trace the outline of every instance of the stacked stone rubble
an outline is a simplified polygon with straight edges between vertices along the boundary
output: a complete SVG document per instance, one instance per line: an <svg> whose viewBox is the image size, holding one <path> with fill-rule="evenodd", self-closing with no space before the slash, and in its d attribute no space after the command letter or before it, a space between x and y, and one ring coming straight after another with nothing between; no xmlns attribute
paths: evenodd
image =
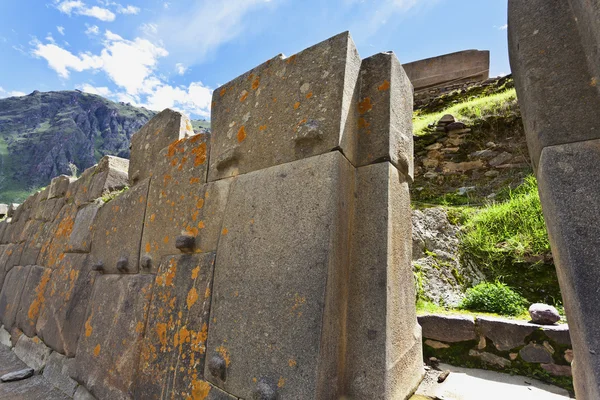
<svg viewBox="0 0 600 400"><path fill-rule="evenodd" d="M63 176L19 206L9 221L1 222L0 279L5 281L0 297L0 316L5 329L23 345L30 337L72 360L67 369L69 391L86 390L100 399L158 398L223 399L331 399L343 396L359 399L405 399L414 391L422 376L421 335L414 309L414 288L411 267L411 226L408 183L412 178L412 87L394 54L384 52L362 61L348 33L341 34L288 58L277 56L213 92L212 137L193 134L186 117L166 109L132 137L131 162L108 156L74 182Z"/></svg>
<svg viewBox="0 0 600 400"><path fill-rule="evenodd" d="M510 0L509 5L509 45L511 62L530 154L536 170L543 209L570 328L574 354L573 368L575 392L578 399L600 399L600 319L596 306L600 300L600 272L598 265L600 258L600 132L600 125L597 115L600 108L600 62L598 55L600 40L600 3L596 0L545 1L541 0Z"/></svg>

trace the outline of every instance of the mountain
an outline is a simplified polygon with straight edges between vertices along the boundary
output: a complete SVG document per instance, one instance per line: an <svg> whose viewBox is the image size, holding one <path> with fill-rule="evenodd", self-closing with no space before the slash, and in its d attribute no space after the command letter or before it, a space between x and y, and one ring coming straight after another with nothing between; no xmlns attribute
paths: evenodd
<svg viewBox="0 0 600 400"><path fill-rule="evenodd" d="M76 91L33 92L25 96L0 99L0 202L20 202L32 192L48 184L52 178L61 174L72 175L75 167L80 172L93 165L104 155L114 155L129 159L129 144L131 136L154 116L156 112L128 104L114 102L97 95ZM195 131L210 128L210 123L206 121L192 121Z"/></svg>

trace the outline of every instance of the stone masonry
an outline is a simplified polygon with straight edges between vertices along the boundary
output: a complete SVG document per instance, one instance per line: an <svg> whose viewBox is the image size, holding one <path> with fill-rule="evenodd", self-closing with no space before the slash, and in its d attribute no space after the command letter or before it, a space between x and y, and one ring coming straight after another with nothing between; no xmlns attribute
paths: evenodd
<svg viewBox="0 0 600 400"><path fill-rule="evenodd" d="M568 317L574 353L573 369L576 398L580 400L600 399L600 316L596 307L600 300L600 268L600 162L600 123L597 116L600 108L600 60L598 56L600 45L600 2L596 0L547 1L543 0L510 0L508 29L510 57L530 154L537 174L541 201L550 239L554 259Z"/></svg>
<svg viewBox="0 0 600 400"><path fill-rule="evenodd" d="M194 135L185 116L166 109L132 137L131 162L108 156L74 180L59 176L49 187L26 200L0 226L0 320L0 338L32 368L53 384L45 389L61 398L131 399L406 399L414 392L423 375L421 329L416 320L411 262L411 214L408 185L413 177L412 118L412 86L394 53L381 53L362 61L349 34L343 33L290 57L278 56L213 91L212 135Z"/></svg>

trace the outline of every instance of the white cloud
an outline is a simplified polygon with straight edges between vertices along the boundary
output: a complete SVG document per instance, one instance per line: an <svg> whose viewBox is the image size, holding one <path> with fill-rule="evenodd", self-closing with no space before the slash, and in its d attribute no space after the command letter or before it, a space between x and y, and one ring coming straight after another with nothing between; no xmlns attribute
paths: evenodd
<svg viewBox="0 0 600 400"><path fill-rule="evenodd" d="M62 26L57 26L56 28L59 33L64 36L65 34L65 28Z"/></svg>
<svg viewBox="0 0 600 400"><path fill-rule="evenodd" d="M149 23L145 23L140 26L140 29L145 35L152 36L156 35L158 31L158 28L156 24Z"/></svg>
<svg viewBox="0 0 600 400"><path fill-rule="evenodd" d="M175 66L176 72L180 75L184 75L188 68L181 63L177 63Z"/></svg>
<svg viewBox="0 0 600 400"><path fill-rule="evenodd" d="M193 115L209 117L212 90L199 82L193 82L187 87L172 86L156 72L159 60L169 53L162 47L154 44L148 40L140 38L128 41L119 35L107 30L103 38L103 48L99 54L83 53L75 54L53 43L33 42L32 54L47 61L50 68L56 71L59 76L66 79L73 72L89 71L94 72L104 72L107 76L119 89L112 90L105 86L99 87L85 83L78 86L83 91L97 94L117 100L159 111L168 107Z"/></svg>
<svg viewBox="0 0 600 400"><path fill-rule="evenodd" d="M55 43L55 41L51 33L48 33L46 37L45 38L46 41L53 43Z"/></svg>
<svg viewBox="0 0 600 400"><path fill-rule="evenodd" d="M497 28L500 30L507 30L508 26L508 24L504 24L506 25L503 25Z"/></svg>
<svg viewBox="0 0 600 400"><path fill-rule="evenodd" d="M93 25L91 26L86 24L87 30L86 28L85 34L90 35L98 35L100 32L99 27L95 25Z"/></svg>
<svg viewBox="0 0 600 400"><path fill-rule="evenodd" d="M164 9L169 9L170 7L170 3L168 2L164 2L163 5Z"/></svg>
<svg viewBox="0 0 600 400"><path fill-rule="evenodd" d="M158 35L172 54L179 60L189 64L204 59L208 53L237 37L244 32L246 24L250 23L250 19L245 17L250 13L275 2L270 0L230 0L224 1L203 0L190 3L186 12L180 12L166 13L156 22Z"/></svg>
<svg viewBox="0 0 600 400"><path fill-rule="evenodd" d="M117 12L121 14L137 14L140 12L140 8L131 5L127 5L126 7L121 6L123 5L118 5L117 8Z"/></svg>
<svg viewBox="0 0 600 400"><path fill-rule="evenodd" d="M75 86L80 90L87 93L94 94L106 97L110 97L113 94L111 90L107 87L96 87L90 84L84 84Z"/></svg>
<svg viewBox="0 0 600 400"><path fill-rule="evenodd" d="M65 0L58 3L56 7L60 11L68 15L74 14L87 16L99 19L100 21L110 22L115 20L116 16L113 12L108 9L96 6L88 7L86 4L79 0Z"/></svg>
<svg viewBox="0 0 600 400"><path fill-rule="evenodd" d="M12 97L17 96L22 96L27 95L23 92L17 91L7 91L1 87L0 88L0 98Z"/></svg>

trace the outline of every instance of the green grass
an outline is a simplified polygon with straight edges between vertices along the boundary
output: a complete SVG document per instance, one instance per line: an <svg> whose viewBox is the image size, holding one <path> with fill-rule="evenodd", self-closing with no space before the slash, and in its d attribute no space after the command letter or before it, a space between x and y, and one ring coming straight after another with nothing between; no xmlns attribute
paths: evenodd
<svg viewBox="0 0 600 400"><path fill-rule="evenodd" d="M441 111L433 113L423 114L419 111L415 112L413 120L413 131L416 136L426 134L429 124L436 124L443 115L448 114L454 115L456 119L466 123L468 125L474 121L483 118L494 115L504 115L510 112L517 104L516 89L510 89L503 92L462 102L451 106Z"/></svg>
<svg viewBox="0 0 600 400"><path fill-rule="evenodd" d="M474 261L491 282L497 280L508 284L531 302L540 301L561 304L560 291L553 264L548 259L550 252L550 245L543 216L535 178L530 175L518 188L510 192L507 200L501 203L492 203L479 209L461 213L458 219L463 219L464 224L461 236L461 249L462 257Z"/></svg>
<svg viewBox="0 0 600 400"><path fill-rule="evenodd" d="M488 282L483 282L467 290L466 296L463 300L459 308L475 311L489 312L507 316L516 316L524 313L527 300L504 284L499 282L492 283Z"/></svg>

